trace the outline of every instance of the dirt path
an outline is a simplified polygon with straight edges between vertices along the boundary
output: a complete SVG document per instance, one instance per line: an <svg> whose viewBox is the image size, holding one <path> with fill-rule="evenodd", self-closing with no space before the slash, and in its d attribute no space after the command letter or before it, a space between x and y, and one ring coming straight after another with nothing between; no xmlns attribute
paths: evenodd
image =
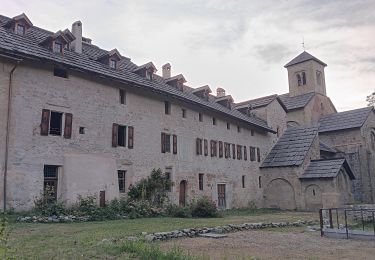
<svg viewBox="0 0 375 260"><path fill-rule="evenodd" d="M290 232L258 231L246 231L228 234L228 237L220 239L204 238L189 238L170 241L162 243L162 248L170 248L176 245L186 250L192 255L209 257L209 259L253 259L282 259L349 259L353 260L368 259L375 259L375 241L346 240L342 239L321 238L318 232L306 232L302 233Z"/></svg>

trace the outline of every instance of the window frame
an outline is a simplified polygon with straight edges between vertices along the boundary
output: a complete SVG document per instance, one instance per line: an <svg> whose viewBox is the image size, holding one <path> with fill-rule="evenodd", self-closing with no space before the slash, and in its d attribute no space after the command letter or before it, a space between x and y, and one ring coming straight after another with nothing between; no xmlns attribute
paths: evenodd
<svg viewBox="0 0 375 260"><path fill-rule="evenodd" d="M170 115L171 113L171 102L169 101L164 101L164 110L166 115Z"/></svg>
<svg viewBox="0 0 375 260"><path fill-rule="evenodd" d="M126 172L128 171L124 170L119 170L117 171L118 175L118 181L119 193L126 193ZM122 182L122 186L123 186L121 190L120 183L121 182ZM124 176L120 177L120 175L121 174Z"/></svg>
<svg viewBox="0 0 375 260"><path fill-rule="evenodd" d="M199 173L198 176L198 186L200 191L203 191L204 189L204 175L203 173Z"/></svg>

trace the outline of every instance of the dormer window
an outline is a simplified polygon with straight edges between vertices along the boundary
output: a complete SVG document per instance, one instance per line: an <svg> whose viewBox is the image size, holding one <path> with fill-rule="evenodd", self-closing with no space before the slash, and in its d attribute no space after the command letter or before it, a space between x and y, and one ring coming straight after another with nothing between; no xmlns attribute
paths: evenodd
<svg viewBox="0 0 375 260"><path fill-rule="evenodd" d="M146 70L146 72L145 77L150 80L152 80L153 76L153 74L150 70Z"/></svg>
<svg viewBox="0 0 375 260"><path fill-rule="evenodd" d="M113 59L111 59L110 58L109 63L110 68L115 69L117 68L117 61Z"/></svg>
<svg viewBox="0 0 375 260"><path fill-rule="evenodd" d="M24 35L25 33L25 26L20 24L17 24L15 28L15 33L19 35Z"/></svg>
<svg viewBox="0 0 375 260"><path fill-rule="evenodd" d="M62 53L63 51L63 46L62 44L55 41L53 43L53 52L56 53Z"/></svg>
<svg viewBox="0 0 375 260"><path fill-rule="evenodd" d="M154 74L157 70L153 63L151 62L149 62L145 64L140 66L134 70L132 71L135 73L143 77L144 77L149 80L153 80L153 78Z"/></svg>

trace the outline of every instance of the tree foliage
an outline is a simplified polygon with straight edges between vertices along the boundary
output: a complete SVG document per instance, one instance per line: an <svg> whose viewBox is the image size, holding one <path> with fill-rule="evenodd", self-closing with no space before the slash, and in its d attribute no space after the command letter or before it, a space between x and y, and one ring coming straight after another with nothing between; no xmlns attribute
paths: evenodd
<svg viewBox="0 0 375 260"><path fill-rule="evenodd" d="M375 108L375 90L373 93L366 97L366 101L368 102L368 106L374 106Z"/></svg>

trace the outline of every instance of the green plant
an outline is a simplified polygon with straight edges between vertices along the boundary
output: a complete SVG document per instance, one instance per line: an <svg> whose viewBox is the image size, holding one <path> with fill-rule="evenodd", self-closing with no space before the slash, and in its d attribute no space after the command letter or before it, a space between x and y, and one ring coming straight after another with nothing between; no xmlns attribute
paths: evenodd
<svg viewBox="0 0 375 260"><path fill-rule="evenodd" d="M171 204L166 207L166 212L168 216L182 218L187 218L191 217L191 209L189 206L183 207Z"/></svg>
<svg viewBox="0 0 375 260"><path fill-rule="evenodd" d="M62 201L56 200L54 198L54 191L52 187L48 186L43 190L38 198L34 200L34 206L33 213L37 215L49 216L56 215L60 215L65 213L65 209L64 205Z"/></svg>
<svg viewBox="0 0 375 260"><path fill-rule="evenodd" d="M206 196L204 196L193 202L191 206L191 213L192 217L218 217L219 215L218 210L215 203L210 199Z"/></svg>

